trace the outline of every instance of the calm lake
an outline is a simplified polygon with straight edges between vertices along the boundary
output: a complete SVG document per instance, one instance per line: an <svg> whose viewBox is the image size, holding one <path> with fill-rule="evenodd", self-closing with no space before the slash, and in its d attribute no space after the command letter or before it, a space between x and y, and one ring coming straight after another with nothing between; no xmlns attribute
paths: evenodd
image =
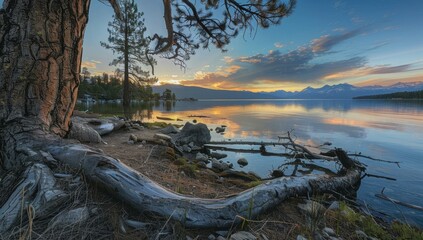
<svg viewBox="0 0 423 240"><path fill-rule="evenodd" d="M207 124L211 129L224 124L228 127L223 135L212 132L212 140L222 140L226 139L237 140L278 141L278 137L291 130L297 141L309 145L319 145L325 142L331 142L333 147L343 148L350 153L357 153L385 160L401 162L399 167L395 164L378 162L362 158L358 159L368 165L367 172L372 174L381 175L397 179L396 181L368 177L364 178L358 193L358 199L373 209L423 227L423 212L400 206L374 196L384 188L385 195L403 202L423 206L423 101L344 100L202 100L194 102L183 102L134 105L131 111L132 119L147 121L157 121L157 116L183 119L185 121L197 121ZM272 169L282 169L286 175L318 174L323 172L315 169L310 169L306 166L296 167L287 163L293 161L282 157L270 156L248 153L225 152L229 156L223 160L233 162L237 170L241 169L235 162L244 156L249 162L248 166L242 168L243 171L252 171L263 177L268 177ZM80 104L77 109L109 114L124 115L119 104L104 104L88 105ZM312 161L334 171L337 167L321 161ZM270 147L266 150L273 152L281 152L281 149ZM251 150L251 146L229 146ZM188 117L194 115L208 116L206 118ZM181 125L185 122L173 122Z"/></svg>

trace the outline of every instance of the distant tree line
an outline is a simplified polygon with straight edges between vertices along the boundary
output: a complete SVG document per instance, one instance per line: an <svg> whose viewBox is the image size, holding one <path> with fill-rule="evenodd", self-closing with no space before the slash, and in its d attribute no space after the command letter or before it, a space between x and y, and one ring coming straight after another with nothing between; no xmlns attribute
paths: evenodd
<svg viewBox="0 0 423 240"><path fill-rule="evenodd" d="M388 94L373 95L356 97L353 99L423 99L423 90L419 90L421 91L411 91L399 92Z"/></svg>
<svg viewBox="0 0 423 240"><path fill-rule="evenodd" d="M104 72L102 76L91 76L86 70L85 75L83 70L83 76L81 76L82 81L79 86L78 97L80 99L84 99L88 95L97 100L106 100L106 101L118 99L122 99L123 91L123 87L124 89L122 78L114 76L110 76ZM136 83L130 82L130 96L132 100L143 101L160 101L158 100L175 101L177 96L171 90L167 89L161 94L159 93L154 93L152 87L149 85L143 85L137 81Z"/></svg>

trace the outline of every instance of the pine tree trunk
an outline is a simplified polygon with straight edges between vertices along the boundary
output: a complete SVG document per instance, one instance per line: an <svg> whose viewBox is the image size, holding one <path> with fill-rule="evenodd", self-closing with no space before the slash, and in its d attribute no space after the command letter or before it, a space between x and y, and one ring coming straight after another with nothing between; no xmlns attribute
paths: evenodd
<svg viewBox="0 0 423 240"><path fill-rule="evenodd" d="M124 44L124 73L123 94L123 108L129 108L131 99L130 94L129 71L129 45L128 41L129 35L128 31L129 27L128 24L129 20L128 11L128 2L124 2L125 10L125 34L124 39L125 37Z"/></svg>

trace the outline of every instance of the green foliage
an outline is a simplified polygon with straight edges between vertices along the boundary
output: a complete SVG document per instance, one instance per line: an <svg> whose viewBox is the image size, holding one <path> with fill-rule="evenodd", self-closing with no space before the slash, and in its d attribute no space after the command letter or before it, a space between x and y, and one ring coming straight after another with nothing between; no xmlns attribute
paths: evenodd
<svg viewBox="0 0 423 240"><path fill-rule="evenodd" d="M405 224L398 222L394 222L391 226L391 228L394 234L396 235L395 238L399 240L413 239L418 240L423 240L423 231L409 226Z"/></svg>
<svg viewBox="0 0 423 240"><path fill-rule="evenodd" d="M400 92L388 94L375 95L365 96L356 97L353 99L423 99L423 90L419 90L421 91L414 91L410 92L406 91L404 92Z"/></svg>
<svg viewBox="0 0 423 240"><path fill-rule="evenodd" d="M178 169L179 171L183 171L186 175L192 178L196 178L196 173L197 169L196 165L192 164L185 163L185 164L180 166ZM177 160L175 162L179 160L177 158Z"/></svg>

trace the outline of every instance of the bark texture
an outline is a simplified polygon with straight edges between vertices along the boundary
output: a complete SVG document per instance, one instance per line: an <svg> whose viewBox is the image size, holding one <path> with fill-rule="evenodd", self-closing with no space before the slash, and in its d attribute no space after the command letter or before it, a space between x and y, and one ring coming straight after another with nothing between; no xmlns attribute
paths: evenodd
<svg viewBox="0 0 423 240"><path fill-rule="evenodd" d="M81 63L83 36L88 17L90 0L74 0L70 1L54 0L25 0L19 1L5 0L3 8L0 35L0 125L4 125L22 118L33 119L45 129L61 136L65 135L69 129L70 119L77 97L77 90L79 83L79 75Z"/></svg>
<svg viewBox="0 0 423 240"><path fill-rule="evenodd" d="M21 133L37 129L63 136L69 131L70 119L76 102L82 53L83 36L88 17L88 11L91 0L74 0L70 1L54 0L26 0L18 1L6 0L0 14L0 133L0 161L2 168L9 169L23 161L21 156L23 151L17 143L27 138L27 142L31 140L29 136Z"/></svg>

